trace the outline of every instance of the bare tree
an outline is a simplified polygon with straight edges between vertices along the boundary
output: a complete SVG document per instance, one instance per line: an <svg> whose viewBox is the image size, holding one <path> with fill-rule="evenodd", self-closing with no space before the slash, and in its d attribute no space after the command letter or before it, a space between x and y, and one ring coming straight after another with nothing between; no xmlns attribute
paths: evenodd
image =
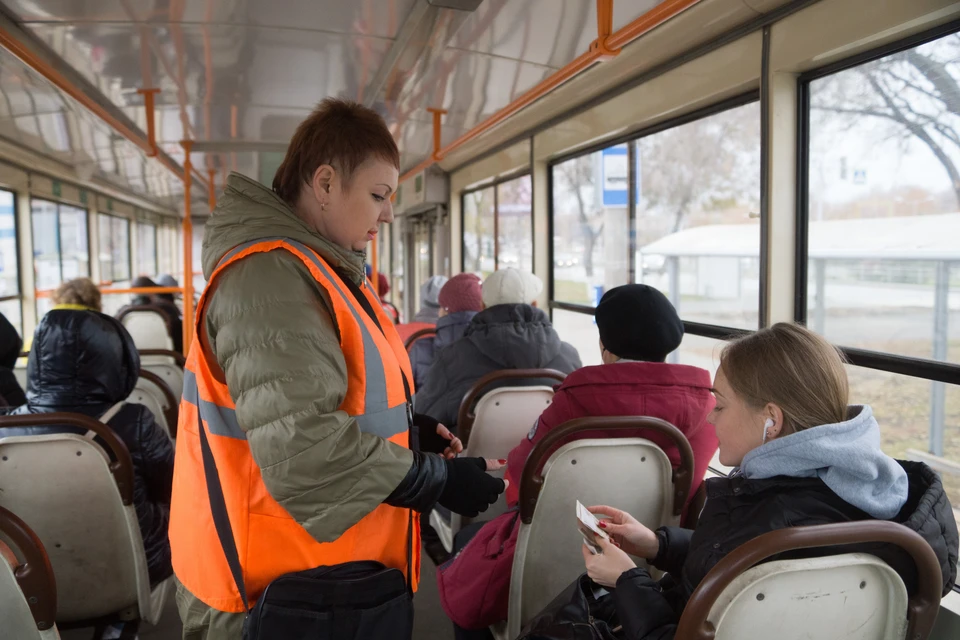
<svg viewBox="0 0 960 640"><path fill-rule="evenodd" d="M748 199L745 204L753 205L759 194L759 114L757 105L748 105L688 123L642 139L638 143L643 203L648 211L673 216L669 232L674 233L684 228L687 216L696 208L709 209Z"/></svg>
<svg viewBox="0 0 960 640"><path fill-rule="evenodd" d="M593 155L581 156L556 166L556 169L561 175L573 194L577 205L578 220L581 232L584 238L583 261L586 275L589 277L594 275L593 253L597 243L603 231L603 210L592 203L588 203L583 192L588 189L593 190L597 188L593 163Z"/></svg>
<svg viewBox="0 0 960 640"><path fill-rule="evenodd" d="M866 116L890 123L889 137L903 140L916 139L926 146L943 167L950 181L958 209L960 206L960 171L956 162L960 154L960 62L960 35L955 34L920 47L897 53L820 81L814 92L813 109L831 113L849 115L848 126L853 126L858 118Z"/></svg>

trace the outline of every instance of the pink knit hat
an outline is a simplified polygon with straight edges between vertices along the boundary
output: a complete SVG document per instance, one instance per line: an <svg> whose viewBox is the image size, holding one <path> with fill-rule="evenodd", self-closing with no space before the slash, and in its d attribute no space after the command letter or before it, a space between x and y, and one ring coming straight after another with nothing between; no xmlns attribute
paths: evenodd
<svg viewBox="0 0 960 640"><path fill-rule="evenodd" d="M438 299L439 305L451 313L462 311L481 311L483 307L481 289L481 279L473 273L460 273L449 280L441 289Z"/></svg>

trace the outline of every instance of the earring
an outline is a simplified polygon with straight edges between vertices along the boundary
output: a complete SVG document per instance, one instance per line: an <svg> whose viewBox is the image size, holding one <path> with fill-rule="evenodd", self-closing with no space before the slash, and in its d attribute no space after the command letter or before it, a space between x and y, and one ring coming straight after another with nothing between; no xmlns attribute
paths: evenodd
<svg viewBox="0 0 960 640"><path fill-rule="evenodd" d="M321 203L321 210L325 211L326 209L326 203Z"/></svg>

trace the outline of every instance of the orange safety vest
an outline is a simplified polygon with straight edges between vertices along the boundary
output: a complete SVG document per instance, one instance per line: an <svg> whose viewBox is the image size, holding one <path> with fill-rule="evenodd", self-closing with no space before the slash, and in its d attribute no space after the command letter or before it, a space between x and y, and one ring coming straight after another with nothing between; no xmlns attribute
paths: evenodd
<svg viewBox="0 0 960 640"><path fill-rule="evenodd" d="M384 331L379 330L338 274L314 251L294 240L278 239L242 244L226 254L212 275L197 310L197 325L185 368L183 397L180 406L169 531L173 566L176 576L193 595L209 606L224 612L244 612L244 606L217 535L206 488L198 428L198 411L215 460L251 606L271 581L286 573L359 560L375 560L406 572L416 590L420 565L419 519L408 510L382 504L332 542L319 543L268 493L235 412L235 406L217 363L208 361L199 342L204 307L218 275L231 264L254 253L285 249L301 260L331 300L348 374L347 392L339 408L357 419L360 429L409 449L406 393L402 376L412 381L411 365L401 341L370 285L361 287ZM408 554L412 543L412 567L408 567Z"/></svg>

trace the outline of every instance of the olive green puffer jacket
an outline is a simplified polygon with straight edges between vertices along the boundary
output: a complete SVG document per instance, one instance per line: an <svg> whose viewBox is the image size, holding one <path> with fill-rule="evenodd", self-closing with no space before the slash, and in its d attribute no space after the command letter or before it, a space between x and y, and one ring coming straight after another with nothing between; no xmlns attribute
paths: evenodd
<svg viewBox="0 0 960 640"><path fill-rule="evenodd" d="M300 260L284 250L253 254L231 265L219 275L211 298L207 302L204 328L212 350L226 377L239 424L243 428L268 492L319 542L333 541L394 493L416 467L413 452L374 435L361 433L355 419L338 409L347 390L347 370L330 304L325 293ZM284 237L303 243L319 253L340 274L363 283L364 254L339 247L311 230L280 198L263 185L238 174L232 174L212 216L207 220L202 252L203 272L208 281L223 255L236 246L253 240ZM227 637L210 628L209 610L182 588L178 596L186 637L209 638ZM444 475L433 483L433 501L446 479Z"/></svg>

